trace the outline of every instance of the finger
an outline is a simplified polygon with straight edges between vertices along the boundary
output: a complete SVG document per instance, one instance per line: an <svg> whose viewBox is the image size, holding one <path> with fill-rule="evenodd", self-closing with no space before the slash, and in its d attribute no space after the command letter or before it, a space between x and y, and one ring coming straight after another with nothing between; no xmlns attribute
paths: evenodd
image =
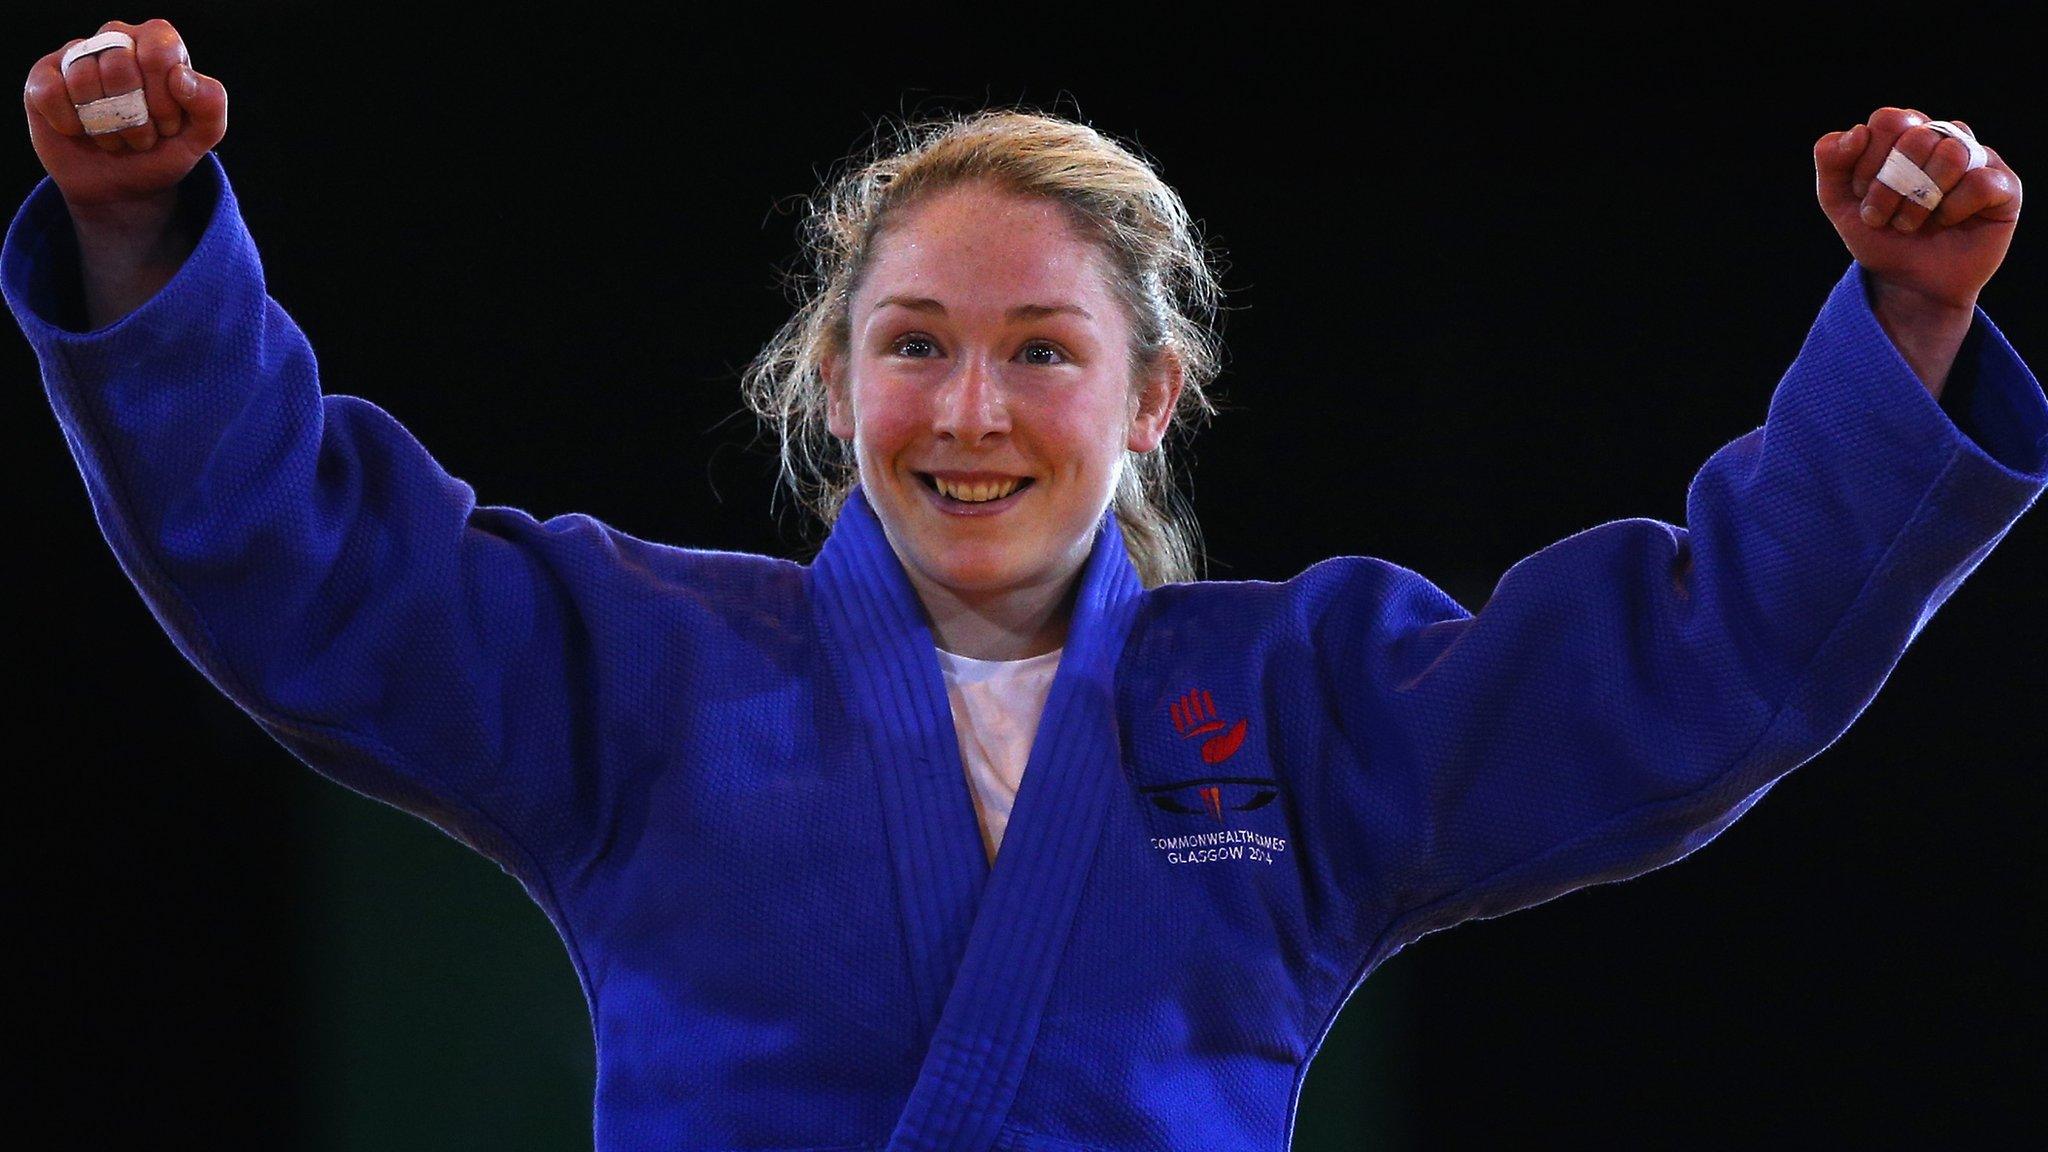
<svg viewBox="0 0 2048 1152"><path fill-rule="evenodd" d="M67 97L75 108L92 102L107 94L102 82L100 58L110 53L100 52L78 58L60 70L66 85ZM87 137L100 151L111 154L121 154L129 151L115 135L98 135ZM83 37L66 43L66 51L81 42Z"/></svg>
<svg viewBox="0 0 2048 1152"><path fill-rule="evenodd" d="M1963 177L1969 156L1968 148L1963 142L1944 136L1923 125L1909 130L1902 138L1898 147L1922 169L1945 198ZM1891 227L1902 233L1912 233L1932 215L1932 209L1903 196L1897 210L1890 220Z"/></svg>
<svg viewBox="0 0 2048 1152"><path fill-rule="evenodd" d="M1924 126L1926 117L1914 110L1908 109L1905 129L1891 139L1886 157L1895 151L1924 171L1940 135ZM1873 227L1892 227L1895 215L1908 207L1917 207L1908 195L1874 178L1863 198L1859 214L1866 225ZM1874 129L1874 140L1884 140L1883 129Z"/></svg>
<svg viewBox="0 0 2048 1152"><path fill-rule="evenodd" d="M180 64L189 63L189 56L178 33L168 21L153 18L132 32L137 42L136 58L143 74L147 103L158 134L164 137L174 137L183 129L184 111L169 90L173 71Z"/></svg>
<svg viewBox="0 0 2048 1152"><path fill-rule="evenodd" d="M64 52L80 40L74 39L61 48L46 55L32 67L24 91L25 104L63 136L84 138L85 132L69 94L59 63Z"/></svg>
<svg viewBox="0 0 2048 1152"><path fill-rule="evenodd" d="M1953 227L1974 219L1990 222L2009 222L2018 219L2022 194L2021 187L2016 177L2001 165L1988 166L1967 172L1952 191L1944 198L1934 214L1934 222L1941 227Z"/></svg>
<svg viewBox="0 0 2048 1152"><path fill-rule="evenodd" d="M1852 182L1853 193L1860 199L1867 196L1877 172L1900 136L1909 128L1925 123L1928 117L1914 110L1888 106L1875 111L1868 121L1871 137L1870 142L1858 163Z"/></svg>
<svg viewBox="0 0 2048 1152"><path fill-rule="evenodd" d="M123 46L109 49L95 54L98 60L101 80L106 96L122 95L145 90L142 72L134 47ZM134 151L146 151L156 143L158 134L152 122L123 130L116 134ZM138 27L121 21L108 21L99 31L121 31L139 44L137 37Z"/></svg>
<svg viewBox="0 0 2048 1152"><path fill-rule="evenodd" d="M1857 208L1857 198L1852 194L1850 183L1857 163L1870 137L1866 125L1858 124L1846 131L1829 132L1816 141L1814 148L1816 175L1816 190L1822 206L1831 217Z"/></svg>
<svg viewBox="0 0 2048 1152"><path fill-rule="evenodd" d="M100 52L79 57L61 69L71 99L77 103L85 103L100 98L105 94L100 75L100 59L105 53ZM68 52L73 47L83 42L83 38L75 38L67 43L64 50Z"/></svg>

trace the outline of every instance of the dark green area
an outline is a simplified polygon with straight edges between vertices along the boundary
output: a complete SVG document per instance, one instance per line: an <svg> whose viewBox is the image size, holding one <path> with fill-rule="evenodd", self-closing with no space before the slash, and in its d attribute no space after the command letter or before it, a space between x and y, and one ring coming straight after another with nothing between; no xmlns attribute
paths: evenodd
<svg viewBox="0 0 2048 1152"><path fill-rule="evenodd" d="M330 1152L411 1148L516 1150L590 1148L595 1051L586 1008L570 959L552 925L512 877L423 821L344 790L325 789L311 821L306 1004L309 1147Z"/></svg>
<svg viewBox="0 0 2048 1152"><path fill-rule="evenodd" d="M1375 973L1345 1004L1323 1045L1314 1058L1299 1098L1291 1147L1294 1152L1405 1152L1415 1146L1408 1120L1416 1101L1407 1077L1413 1065L1409 1051L1403 964L1398 956Z"/></svg>

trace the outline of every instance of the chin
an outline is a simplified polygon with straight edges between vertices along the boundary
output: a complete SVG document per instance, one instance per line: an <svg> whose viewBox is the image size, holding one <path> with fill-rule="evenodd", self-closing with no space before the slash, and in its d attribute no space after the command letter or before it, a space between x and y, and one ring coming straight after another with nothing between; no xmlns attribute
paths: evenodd
<svg viewBox="0 0 2048 1152"><path fill-rule="evenodd" d="M1015 565L991 563L963 565L957 564L938 567L933 573L935 579L947 587L963 592L994 592L1016 587L1028 582L1034 573Z"/></svg>

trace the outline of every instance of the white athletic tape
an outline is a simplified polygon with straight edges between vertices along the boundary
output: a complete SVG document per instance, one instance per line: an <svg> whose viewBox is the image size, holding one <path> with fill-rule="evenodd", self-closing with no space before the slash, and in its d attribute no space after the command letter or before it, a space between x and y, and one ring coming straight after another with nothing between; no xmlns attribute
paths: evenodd
<svg viewBox="0 0 2048 1152"><path fill-rule="evenodd" d="M82 125L89 136L106 135L149 124L151 119L143 91L139 89L75 106Z"/></svg>
<svg viewBox="0 0 2048 1152"><path fill-rule="evenodd" d="M1943 197L1942 191L1913 161L1895 147L1890 151L1875 178L1894 191L1931 211L1937 207Z"/></svg>
<svg viewBox="0 0 2048 1152"><path fill-rule="evenodd" d="M1986 166L1988 162L1988 151L1961 127L1951 122L1938 120L1927 122L1925 126L1941 134L1962 141L1967 148L1969 157L1964 171L1972 171Z"/></svg>
<svg viewBox="0 0 2048 1152"><path fill-rule="evenodd" d="M138 90L105 97L75 107L84 130L90 136L108 135L151 123L144 91ZM60 72L66 71L79 58L118 48L134 49L134 39L122 30L108 30L83 41L67 50L61 59Z"/></svg>
<svg viewBox="0 0 2048 1152"><path fill-rule="evenodd" d="M1930 211L1934 210L1944 198L1944 193L1919 165L1894 146L1876 176L1881 183ZM1989 152L1960 126L1948 121L1929 121L1924 125L1940 134L1963 142L1969 151L1965 172L1987 166Z"/></svg>
<svg viewBox="0 0 2048 1152"><path fill-rule="evenodd" d="M65 71L79 58L115 48L134 48L134 41L130 35L118 30L108 30L81 42L66 51L60 62L60 72Z"/></svg>

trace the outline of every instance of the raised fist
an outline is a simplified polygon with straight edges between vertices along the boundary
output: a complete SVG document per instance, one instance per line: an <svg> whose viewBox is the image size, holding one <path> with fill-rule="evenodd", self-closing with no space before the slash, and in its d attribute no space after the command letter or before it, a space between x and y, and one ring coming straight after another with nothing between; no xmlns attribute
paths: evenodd
<svg viewBox="0 0 2048 1152"><path fill-rule="evenodd" d="M1854 257L1886 288L1905 292L1940 307L1967 312L2006 255L2021 211L2022 181L1995 149L1985 146L1986 164L1968 169L1969 147L1926 126L1931 118L1916 109L1887 106L1876 110L1864 124L1822 136L1815 144L1816 190L1820 205ZM1894 147L1922 173L1935 190L1932 209L1907 198L1876 177ZM1951 121L1973 137L1967 123Z"/></svg>
<svg viewBox="0 0 2048 1152"><path fill-rule="evenodd" d="M86 38L74 39L38 60L30 70L23 94L33 148L73 212L163 200L226 133L227 95L222 83L193 70L182 38L168 21L157 19L138 25L109 20L100 30L126 32L134 47L118 46L76 58L67 69L60 66L66 51ZM79 115L79 105L140 91L150 122L103 135L89 135Z"/></svg>

